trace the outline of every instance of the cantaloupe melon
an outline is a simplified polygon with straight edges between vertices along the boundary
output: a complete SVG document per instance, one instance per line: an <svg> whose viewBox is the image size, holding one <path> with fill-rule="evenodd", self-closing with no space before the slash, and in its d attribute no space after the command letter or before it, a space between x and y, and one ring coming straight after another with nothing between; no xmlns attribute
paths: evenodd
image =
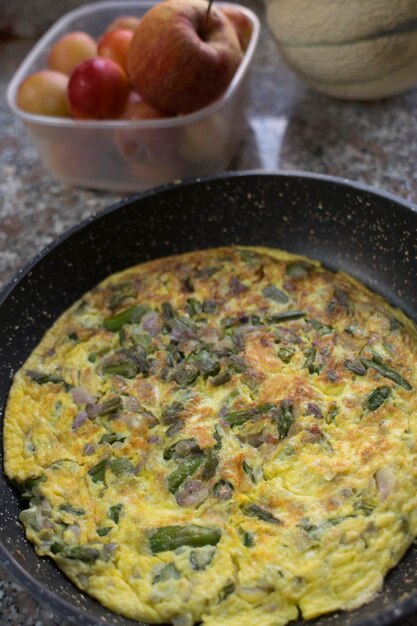
<svg viewBox="0 0 417 626"><path fill-rule="evenodd" d="M266 0L266 10L267 22L276 40L280 53L291 68L310 85L320 91L339 98L369 100L388 96L404 91L417 82L417 0Z"/></svg>

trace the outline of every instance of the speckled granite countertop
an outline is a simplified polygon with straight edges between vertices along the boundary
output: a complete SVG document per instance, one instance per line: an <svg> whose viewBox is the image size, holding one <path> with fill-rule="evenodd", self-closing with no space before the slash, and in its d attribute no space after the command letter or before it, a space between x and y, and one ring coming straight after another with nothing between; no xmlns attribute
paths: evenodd
<svg viewBox="0 0 417 626"><path fill-rule="evenodd" d="M239 153L229 169L262 169L303 170L335 175L363 182L397 194L417 204L417 88L403 95L382 102L366 103L349 103L333 100L307 89L279 60L273 43L264 27L256 59L249 127ZM7 282L22 265L58 235L84 218L119 200L121 195L66 187L50 178L41 165L25 131L7 108L4 97L7 83L21 60L33 45L33 40L14 40L0 43L0 286ZM48 609L43 608L0 569L0 626L68 626ZM252 0L251 5L262 18L262 3L258 0ZM401 626L416 626L417 615L401 624Z"/></svg>

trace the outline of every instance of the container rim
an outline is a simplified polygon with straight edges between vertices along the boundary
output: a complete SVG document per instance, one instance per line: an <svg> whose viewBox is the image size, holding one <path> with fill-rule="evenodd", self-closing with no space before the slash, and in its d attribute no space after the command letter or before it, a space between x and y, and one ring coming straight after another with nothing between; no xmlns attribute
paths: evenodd
<svg viewBox="0 0 417 626"><path fill-rule="evenodd" d="M7 87L6 98L8 105L15 115L25 122L40 125L64 128L81 129L95 129L112 130L119 129L168 128L181 126L199 121L218 111L230 100L250 68L260 35L260 21L256 14L250 9L240 4L229 2L219 2L218 7L232 7L237 8L249 18L252 24L252 34L249 43L242 60L225 93L217 100L211 104L192 113L153 120L75 120L71 118L38 115L25 112L18 107L16 101L17 89L36 58L61 34L68 32L67 28L75 19L92 14L100 10L113 9L117 8L122 12L129 9L135 10L142 8L147 10L159 3L155 0L125 0L119 3L109 0L103 0L99 2L91 3L66 13L51 26L28 53L14 74Z"/></svg>

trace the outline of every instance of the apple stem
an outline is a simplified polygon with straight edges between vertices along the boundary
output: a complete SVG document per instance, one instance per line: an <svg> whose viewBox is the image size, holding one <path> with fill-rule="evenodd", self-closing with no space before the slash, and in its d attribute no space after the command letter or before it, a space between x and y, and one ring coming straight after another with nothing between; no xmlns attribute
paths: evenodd
<svg viewBox="0 0 417 626"><path fill-rule="evenodd" d="M209 16L212 5L214 0L208 0L208 6L203 26L203 32L206 31L208 24Z"/></svg>

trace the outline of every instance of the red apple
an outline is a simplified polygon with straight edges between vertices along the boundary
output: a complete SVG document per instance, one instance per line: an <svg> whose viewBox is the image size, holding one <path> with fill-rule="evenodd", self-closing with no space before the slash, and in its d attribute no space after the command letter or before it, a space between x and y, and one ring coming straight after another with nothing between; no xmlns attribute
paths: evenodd
<svg viewBox="0 0 417 626"><path fill-rule="evenodd" d="M248 16L236 7L228 6L220 8L220 9L226 17L230 20L234 27L238 36L241 47L244 52L247 50L252 34L252 23Z"/></svg>
<svg viewBox="0 0 417 626"><path fill-rule="evenodd" d="M124 29L128 30L135 31L140 21L140 19L134 16L129 15L125 15L119 17L112 21L107 30L108 31L115 29Z"/></svg>
<svg viewBox="0 0 417 626"><path fill-rule="evenodd" d="M221 96L227 88L242 59L242 51L235 29L227 17L213 5L209 13L207 0L166 0L150 9L142 18L135 32L128 54L128 72L132 86L141 95L144 100L156 108L171 114L182 114L192 112L210 104Z"/></svg>
<svg viewBox="0 0 417 626"><path fill-rule="evenodd" d="M133 37L133 31L126 29L114 29L109 31L108 31L101 36L98 42L98 56L105 58L109 58L119 64L126 73L127 69L127 57L130 44Z"/></svg>
<svg viewBox="0 0 417 626"><path fill-rule="evenodd" d="M68 100L71 114L78 119L116 119L124 112L129 94L129 84L127 76L118 64L110 59L97 57L83 62L75 69L70 78L68 86Z"/></svg>
<svg viewBox="0 0 417 626"><path fill-rule="evenodd" d="M95 57L97 53L97 45L94 39L89 35L82 31L73 31L60 38L51 48L48 58L48 68L65 74L70 75L77 65L86 60Z"/></svg>

